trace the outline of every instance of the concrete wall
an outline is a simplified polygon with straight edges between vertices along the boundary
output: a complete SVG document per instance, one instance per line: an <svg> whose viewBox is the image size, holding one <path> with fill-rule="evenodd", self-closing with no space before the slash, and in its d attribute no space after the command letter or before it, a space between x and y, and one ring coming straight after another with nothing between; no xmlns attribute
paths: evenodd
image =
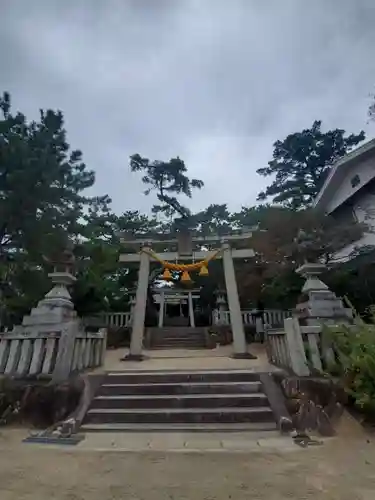
<svg viewBox="0 0 375 500"><path fill-rule="evenodd" d="M327 203L326 212L330 213L336 209L354 194L364 187L363 186L375 178L375 155L347 169L347 171L328 204ZM360 179L360 183L353 188L351 184L351 179L356 175L358 175Z"/></svg>
<svg viewBox="0 0 375 500"><path fill-rule="evenodd" d="M356 220L360 223L365 223L368 227L368 232L365 232L361 238L352 244L347 246L338 252L335 256L336 259L341 259L345 260L356 248L367 246L375 246L375 177L374 179L361 188L357 190L355 194L348 200L337 208L331 215L340 223L348 222Z"/></svg>

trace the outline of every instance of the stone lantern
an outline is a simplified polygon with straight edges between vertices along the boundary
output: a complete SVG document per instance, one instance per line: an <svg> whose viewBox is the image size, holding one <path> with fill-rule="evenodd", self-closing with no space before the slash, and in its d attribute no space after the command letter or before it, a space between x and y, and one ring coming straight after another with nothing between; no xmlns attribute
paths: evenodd
<svg viewBox="0 0 375 500"><path fill-rule="evenodd" d="M319 324L323 320L327 322L345 321L349 323L352 319L352 313L351 309L345 307L341 299L337 297L319 277L327 268L324 264L316 263L305 263L295 271L306 280L302 289L302 297L296 307L297 314L302 323L309 325Z"/></svg>
<svg viewBox="0 0 375 500"><path fill-rule="evenodd" d="M74 268L75 258L72 250L66 248L61 254L53 258L47 260L53 265L54 269L53 273L61 273L74 274Z"/></svg>
<svg viewBox="0 0 375 500"><path fill-rule="evenodd" d="M223 311L227 309L227 301L226 301L224 292L220 291L219 293L218 291L216 302L217 306L220 311Z"/></svg>
<svg viewBox="0 0 375 500"><path fill-rule="evenodd" d="M48 274L54 286L47 294L44 300L52 301L59 305L63 305L72 309L73 309L73 305L70 294L67 287L73 285L76 280L74 274L74 266L75 258L73 252L66 248L57 258L50 259L49 261L53 266L53 272Z"/></svg>
<svg viewBox="0 0 375 500"><path fill-rule="evenodd" d="M43 329L48 325L53 330L52 325L60 325L69 321L75 320L77 316L68 289L76 280L73 274L74 260L74 254L69 250L65 250L58 257L51 259L45 259L48 263L53 265L53 272L48 274L53 284L52 289L47 293L43 299L39 301L36 307L32 309L29 315L24 316L22 324L25 327L30 327L38 332L43 324Z"/></svg>

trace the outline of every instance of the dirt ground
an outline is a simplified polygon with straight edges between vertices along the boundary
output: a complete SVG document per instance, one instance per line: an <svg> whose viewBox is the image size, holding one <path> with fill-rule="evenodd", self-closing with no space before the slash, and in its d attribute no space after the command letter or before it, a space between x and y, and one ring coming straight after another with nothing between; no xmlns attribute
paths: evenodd
<svg viewBox="0 0 375 500"><path fill-rule="evenodd" d="M263 500L305 499L326 500L373 500L375 496L375 439L364 434L356 428L345 428L345 423L339 437L326 441L322 446L288 452L207 453L93 451L89 449L52 448L47 445L22 444L21 439L26 435L24 430L2 430L0 436L0 500L112 500L117 499L136 500L215 500L242 500L246 499Z"/></svg>

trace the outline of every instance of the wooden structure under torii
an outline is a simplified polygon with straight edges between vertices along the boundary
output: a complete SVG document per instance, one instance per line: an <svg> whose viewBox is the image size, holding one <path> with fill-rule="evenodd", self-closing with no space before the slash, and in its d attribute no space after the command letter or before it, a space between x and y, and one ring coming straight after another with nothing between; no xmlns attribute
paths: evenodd
<svg viewBox="0 0 375 500"><path fill-rule="evenodd" d="M215 259L221 259L223 263L225 281L233 338L233 358L255 358L248 352L242 318L235 273L233 259L245 259L254 257L254 251L250 248L243 248L239 249L233 248L234 244L248 240L252 235L252 231L245 231L238 234L203 236L193 236L184 234L177 238L162 238L158 239L148 238L133 239L122 236L121 241L126 247L134 249L139 253L121 253L119 259L120 263L132 263L139 262L139 273L133 317L131 340L129 354L123 359L128 360L143 360L142 350L145 325L146 308L150 269L150 262L156 255L156 247L164 249L172 246L178 248L174 251L162 251L157 253L157 261L166 263L183 262L201 263L205 265L215 253ZM216 250L193 250L193 245L198 248L203 248L207 245L214 246Z"/></svg>

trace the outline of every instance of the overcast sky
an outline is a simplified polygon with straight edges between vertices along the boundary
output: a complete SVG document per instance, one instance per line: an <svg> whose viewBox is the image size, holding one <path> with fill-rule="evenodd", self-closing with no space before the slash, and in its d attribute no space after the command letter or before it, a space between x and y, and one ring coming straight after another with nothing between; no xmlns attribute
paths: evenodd
<svg viewBox="0 0 375 500"><path fill-rule="evenodd" d="M368 95L375 89L375 0L188 0L0 0L0 91L11 91L14 106L33 118L41 107L59 108L64 112L70 145L83 151L85 162L98 174L94 193L111 195L115 212L131 209L149 210L152 200L142 195L142 186L138 175L129 172L128 157L135 152L153 159L165 160L178 155L186 162L190 175L202 179L206 185L190 202L190 208L197 211L211 203L227 203L232 210L255 203L257 193L270 181L257 175L255 169L266 166L272 155L274 141L311 125L314 119L322 119L324 128L339 127L353 133L365 128L369 139L375 135L375 126L367 124Z"/></svg>

